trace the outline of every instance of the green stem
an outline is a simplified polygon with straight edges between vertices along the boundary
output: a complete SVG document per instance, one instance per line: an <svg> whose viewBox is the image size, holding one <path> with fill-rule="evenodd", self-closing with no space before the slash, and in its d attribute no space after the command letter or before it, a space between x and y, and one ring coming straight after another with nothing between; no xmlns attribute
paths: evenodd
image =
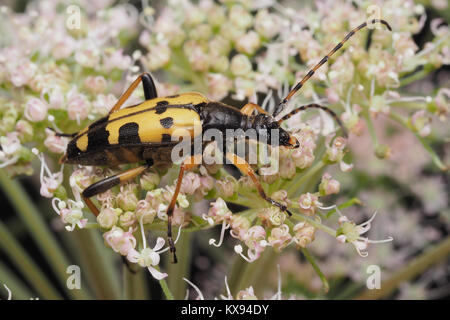
<svg viewBox="0 0 450 320"><path fill-rule="evenodd" d="M123 264L122 270L123 280L123 299L128 300L144 300L148 299L148 293L147 291L144 271L147 271L143 268L139 267L136 273L131 272L126 264Z"/></svg>
<svg viewBox="0 0 450 320"><path fill-rule="evenodd" d="M363 115L366 121L367 127L371 138L373 143L373 148L376 149L379 145L379 141L374 128L374 125L367 109L367 107L366 106L363 112Z"/></svg>
<svg viewBox="0 0 450 320"><path fill-rule="evenodd" d="M163 280L159 280L160 285L165 296L167 300L174 300L174 297L172 293L169 288L165 279L161 279ZM159 271L159 267L157 266L153 267Z"/></svg>
<svg viewBox="0 0 450 320"><path fill-rule="evenodd" d="M120 284L118 280L118 273L115 267L115 262L118 261L111 257L113 254L104 245L98 230L92 229L88 230L78 230L74 231L72 240L75 241L79 248L81 261L90 285L92 286L96 296L99 299L120 299Z"/></svg>
<svg viewBox="0 0 450 320"><path fill-rule="evenodd" d="M325 276L316 262L314 258L306 248L302 248L301 250L303 254L308 261L311 265L319 277L322 282L323 286L324 293L326 293L329 291L330 287L328 282Z"/></svg>
<svg viewBox="0 0 450 320"><path fill-rule="evenodd" d="M47 278L40 269L29 256L23 248L16 240L8 230L4 224L0 221L0 246L13 262L15 266L32 286L40 296L45 299L60 299L62 298L55 288L51 284Z"/></svg>
<svg viewBox="0 0 450 320"><path fill-rule="evenodd" d="M12 296L12 299L17 300L25 300L30 299L33 295L21 280L19 280L13 272L7 268L4 264L0 263L0 288L1 296L7 297L7 291L4 286L5 284L11 292Z"/></svg>
<svg viewBox="0 0 450 320"><path fill-rule="evenodd" d="M357 297L357 299L378 299L387 297L401 284L411 279L420 274L433 265L436 264L449 257L450 253L450 235L438 244L427 249L426 251L409 263L403 268L398 271L386 281L381 284L381 288L378 290L365 290L362 294Z"/></svg>
<svg viewBox="0 0 450 320"><path fill-rule="evenodd" d="M38 247L39 247L52 268L60 282L70 297L76 299L86 299L87 295L81 290L69 290L66 285L66 281L68 276L66 272L67 267L71 264L62 250L53 234L48 227L42 218L42 216L36 208L27 194L16 180L10 179L2 168L0 171L0 185L4 193L16 210L16 211L28 228Z"/></svg>

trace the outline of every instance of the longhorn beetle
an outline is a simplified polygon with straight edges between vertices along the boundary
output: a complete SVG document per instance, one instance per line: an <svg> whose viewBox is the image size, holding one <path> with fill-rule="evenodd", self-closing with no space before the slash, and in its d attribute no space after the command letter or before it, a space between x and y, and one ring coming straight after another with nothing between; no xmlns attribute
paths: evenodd
<svg viewBox="0 0 450 320"><path fill-rule="evenodd" d="M366 21L352 30L321 60L316 64L279 104L272 115L256 104L248 103L240 109L218 102L209 100L199 93L186 93L165 97L157 97L156 88L151 76L147 73L141 74L124 93L106 116L96 121L78 133L57 135L73 137L59 163L101 166L112 166L128 163L144 163L139 166L125 171L92 184L82 192L83 199L96 217L99 211L90 198L107 190L123 182L129 181L141 174L155 163L172 163L171 151L178 142L172 136L176 129L186 129L191 138L195 139L193 127L196 121L201 121L202 131L211 128L217 129L224 133L226 129L255 129L258 133L268 129L279 129L278 145L290 148L299 148L299 142L280 126L286 120L301 111L312 108L322 109L331 115L340 126L346 136L345 129L336 114L329 108L316 104L302 105L276 121L274 117L280 113L291 98L318 69L356 32L368 25ZM195 153L184 159L181 165L174 193L167 210L168 224L167 236L174 263L177 262L175 245L172 236L172 217L184 172L194 167L198 162L199 153ZM239 169L241 173L250 177L255 185L260 196L265 200L290 215L292 215L286 206L275 201L266 195L254 171L246 161L233 153L226 152L225 157ZM146 100L140 104L120 109L141 81ZM391 31L389 24L385 20L373 19L371 23L382 23Z"/></svg>

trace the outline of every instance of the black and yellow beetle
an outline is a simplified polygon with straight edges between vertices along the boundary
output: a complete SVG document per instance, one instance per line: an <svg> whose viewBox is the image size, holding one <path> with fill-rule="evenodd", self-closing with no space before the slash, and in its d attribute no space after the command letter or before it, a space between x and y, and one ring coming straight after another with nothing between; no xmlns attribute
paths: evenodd
<svg viewBox="0 0 450 320"><path fill-rule="evenodd" d="M60 162L72 164L102 166L111 166L128 163L145 163L140 166L128 170L95 183L85 189L82 195L88 207L97 216L100 212L89 198L105 191L121 183L135 178L155 163L160 162L171 163L171 151L179 141L171 138L175 130L183 129L195 140L194 127L196 122L201 122L202 131L213 127L225 133L225 129L254 129L258 132L269 129L279 129L279 145L290 148L300 147L297 140L281 127L281 123L300 111L312 108L318 108L330 113L346 134L341 122L334 112L329 108L315 104L311 104L299 107L278 120L273 119L292 97L314 73L322 65L357 31L365 27L368 23L364 23L353 30L316 65L304 77L279 104L272 116L256 104L248 103L241 109L210 100L198 93L186 93L165 97L157 97L157 92L151 76L146 73L140 75L119 99L107 116L98 120L76 134L58 134L72 137ZM201 154L201 150L184 160L181 165L177 182L173 196L167 210L168 222L168 241L176 263L175 247L172 237L172 215L180 188L184 172L199 163L193 159ZM266 195L254 171L246 161L233 153L226 153L225 157L239 169L244 175L248 175L253 181L261 197L290 215L289 210L283 205L273 200ZM141 81L143 85L145 101L140 104L120 109ZM371 23L379 22L391 29L386 21L375 19Z"/></svg>

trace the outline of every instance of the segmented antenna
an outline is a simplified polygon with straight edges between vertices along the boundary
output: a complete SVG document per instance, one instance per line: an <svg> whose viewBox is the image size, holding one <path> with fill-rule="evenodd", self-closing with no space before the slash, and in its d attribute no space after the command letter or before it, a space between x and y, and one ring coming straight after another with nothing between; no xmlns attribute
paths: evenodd
<svg viewBox="0 0 450 320"><path fill-rule="evenodd" d="M342 47L345 42L357 32L367 26L369 23L365 22L360 25L349 32L342 41L337 44L327 55L323 57L321 61L312 68L304 77L300 82L295 85L295 86L289 93L278 105L275 109L273 115L274 117L278 115L283 109L287 103L291 98L304 84L306 82L310 79L317 69L327 62L332 55ZM388 23L384 20L378 19L372 19L370 24L380 23L386 26L390 32L392 29Z"/></svg>

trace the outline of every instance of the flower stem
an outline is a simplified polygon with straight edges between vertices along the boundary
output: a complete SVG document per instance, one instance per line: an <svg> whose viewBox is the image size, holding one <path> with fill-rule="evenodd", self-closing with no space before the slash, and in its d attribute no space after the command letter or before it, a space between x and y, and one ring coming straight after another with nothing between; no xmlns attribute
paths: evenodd
<svg viewBox="0 0 450 320"><path fill-rule="evenodd" d="M0 296L4 296L4 298L7 298L8 293L4 286L5 284L12 293L12 299L17 300L26 300L33 296L32 294L22 281L17 278L15 274L4 265L5 264L0 263Z"/></svg>
<svg viewBox="0 0 450 320"><path fill-rule="evenodd" d="M167 300L174 300L174 297L172 293L169 288L165 279L161 279L163 280L159 280L160 285L165 296ZM153 267L159 271L160 271L158 266Z"/></svg>
<svg viewBox="0 0 450 320"><path fill-rule="evenodd" d="M98 299L120 299L120 286L117 272L114 267L116 260L112 258L113 254L109 249L105 247L97 229L91 229L89 230L76 230L74 231L71 239L78 245L82 265L86 270L86 276Z"/></svg>
<svg viewBox="0 0 450 320"><path fill-rule="evenodd" d="M42 298L47 299L60 299L62 298L39 268L29 256L23 248L16 240L8 230L4 224L0 221L0 246L11 259L16 267ZM2 277L2 273L0 271L0 277Z"/></svg>
<svg viewBox="0 0 450 320"><path fill-rule="evenodd" d="M318 265L317 264L314 258L310 253L308 249L304 248L301 249L301 250L303 254L308 261L311 265L319 277L322 282L323 286L324 293L327 293L329 290L330 289L329 284L325 276Z"/></svg>
<svg viewBox="0 0 450 320"><path fill-rule="evenodd" d="M66 269L71 264L62 250L53 234L45 223L41 215L29 197L17 181L9 178L3 168L0 172L0 186L20 217L27 226L38 247L39 247L55 273L60 282L70 297L76 299L86 299L87 295L81 290L69 290L66 285L67 276Z"/></svg>
<svg viewBox="0 0 450 320"><path fill-rule="evenodd" d="M403 268L398 271L386 281L381 284L381 288L378 290L365 290L362 294L357 297L357 299L380 299L389 296L400 284L413 278L432 266L432 265L436 264L449 256L450 252L450 235L438 244L426 250L426 251L409 263Z"/></svg>
<svg viewBox="0 0 450 320"><path fill-rule="evenodd" d="M134 274L130 271L128 266L124 263L122 267L123 283L123 299L128 300L148 300L148 293L147 291L144 270L146 269L140 268Z"/></svg>

